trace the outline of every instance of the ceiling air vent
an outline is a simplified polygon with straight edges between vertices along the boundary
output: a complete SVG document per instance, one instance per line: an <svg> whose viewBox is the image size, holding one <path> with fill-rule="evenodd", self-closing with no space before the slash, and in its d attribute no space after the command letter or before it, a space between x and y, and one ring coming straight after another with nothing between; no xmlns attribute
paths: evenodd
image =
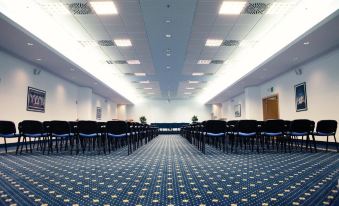
<svg viewBox="0 0 339 206"><path fill-rule="evenodd" d="M116 64L127 64L127 61L123 60L117 60L113 62Z"/></svg>
<svg viewBox="0 0 339 206"><path fill-rule="evenodd" d="M115 63L111 60L106 60L106 63L109 64L113 64Z"/></svg>
<svg viewBox="0 0 339 206"><path fill-rule="evenodd" d="M246 14L254 14L252 15L259 14L263 14L266 10L267 9L269 4L263 3L249 3L247 7L246 8L243 13Z"/></svg>
<svg viewBox="0 0 339 206"><path fill-rule="evenodd" d="M239 41L237 40L224 40L221 45L222 46L239 46Z"/></svg>
<svg viewBox="0 0 339 206"><path fill-rule="evenodd" d="M222 64L225 62L222 60L213 60L209 63L212 64Z"/></svg>
<svg viewBox="0 0 339 206"><path fill-rule="evenodd" d="M69 9L70 10L72 14L77 15L84 15L91 14L93 13L91 7L86 3L73 3L68 5Z"/></svg>
<svg viewBox="0 0 339 206"><path fill-rule="evenodd" d="M115 46L114 42L111 40L100 40L96 43L98 43L98 45L104 47Z"/></svg>

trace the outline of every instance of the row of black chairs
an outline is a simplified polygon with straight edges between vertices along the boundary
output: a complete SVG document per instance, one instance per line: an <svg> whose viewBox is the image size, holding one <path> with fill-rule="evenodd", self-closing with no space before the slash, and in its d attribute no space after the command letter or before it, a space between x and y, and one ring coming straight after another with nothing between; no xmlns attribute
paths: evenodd
<svg viewBox="0 0 339 206"><path fill-rule="evenodd" d="M194 123L182 128L180 134L197 147L205 154L205 145L209 144L226 152L232 151L230 152L236 151L240 148L247 149L248 146L253 152L255 145L257 152L266 150L265 148L270 149L270 146L275 147L278 151L279 149L287 151L287 147L291 152L291 148L300 148L301 151L304 148L317 151L315 136L327 136L326 151L328 150L328 141L330 136L334 136L335 145L338 153L338 146L336 139L337 121L333 120L320 120L315 127L315 122L307 119L298 119L293 121L277 120L258 121L254 120L234 120L230 121L214 120L210 120L199 123ZM313 142L313 148L311 145Z"/></svg>
<svg viewBox="0 0 339 206"><path fill-rule="evenodd" d="M158 135L158 129L150 126L146 124L142 124L134 122L116 121L101 122L91 121L79 121L75 122L61 121L46 121L42 122L34 120L24 120L18 124L19 133L17 133L15 123L11 121L0 121L0 137L4 137L5 150L7 154L7 138L17 138L16 154L20 151L21 154L25 145L26 151L32 152L36 145L37 150L41 150L44 154L47 149L48 154L54 150L58 152L62 149L66 150L70 148L71 155L74 149L78 155L80 148L84 153L87 148L90 150L96 150L100 153L101 150L106 154L107 148L109 153L113 150L126 146L128 147L128 154L129 154Z"/></svg>

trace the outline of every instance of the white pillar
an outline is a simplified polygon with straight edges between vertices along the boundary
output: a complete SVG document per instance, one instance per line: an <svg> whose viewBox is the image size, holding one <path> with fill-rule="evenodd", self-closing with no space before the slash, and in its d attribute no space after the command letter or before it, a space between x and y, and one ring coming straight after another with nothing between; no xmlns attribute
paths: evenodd
<svg viewBox="0 0 339 206"><path fill-rule="evenodd" d="M92 90L91 88L83 87L78 87L77 107L77 119L80 120L92 120L92 94L93 96Z"/></svg>
<svg viewBox="0 0 339 206"><path fill-rule="evenodd" d="M257 87L248 87L246 88L245 89L245 105L246 115L246 119L250 119L261 120L263 119L262 108L262 101L260 93L260 89Z"/></svg>

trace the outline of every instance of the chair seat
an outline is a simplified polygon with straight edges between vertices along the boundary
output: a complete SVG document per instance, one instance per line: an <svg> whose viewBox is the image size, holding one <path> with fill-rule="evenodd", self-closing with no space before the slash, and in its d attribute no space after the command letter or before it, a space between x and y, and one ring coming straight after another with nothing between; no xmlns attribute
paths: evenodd
<svg viewBox="0 0 339 206"><path fill-rule="evenodd" d="M53 133L52 136L55 137L69 137L73 135L72 133L70 134L57 134Z"/></svg>
<svg viewBox="0 0 339 206"><path fill-rule="evenodd" d="M284 133L280 132L263 132L262 135L269 136L280 136Z"/></svg>
<svg viewBox="0 0 339 206"><path fill-rule="evenodd" d="M129 135L125 134L116 134L108 133L107 136L111 138L119 138L126 137Z"/></svg>
<svg viewBox="0 0 339 206"><path fill-rule="evenodd" d="M305 136L309 134L306 132L289 132L288 134L292 136Z"/></svg>
<svg viewBox="0 0 339 206"><path fill-rule="evenodd" d="M223 136L226 134L224 133L207 133L207 135L213 137L218 137Z"/></svg>
<svg viewBox="0 0 339 206"><path fill-rule="evenodd" d="M91 138L99 136L96 134L89 134L79 133L79 136L85 138Z"/></svg>
<svg viewBox="0 0 339 206"><path fill-rule="evenodd" d="M329 133L319 132L314 132L313 134L317 136L331 136L335 134L334 132Z"/></svg>
<svg viewBox="0 0 339 206"><path fill-rule="evenodd" d="M18 134L0 134L0 137L9 138L15 138L21 136Z"/></svg>
<svg viewBox="0 0 339 206"><path fill-rule="evenodd" d="M243 136L247 137L256 136L256 132L248 133L239 132L238 134L239 136Z"/></svg>
<svg viewBox="0 0 339 206"><path fill-rule="evenodd" d="M36 138L41 137L45 137L49 135L46 133L40 133L36 134L24 133L26 134L22 134L27 137L31 137L35 138L36 136Z"/></svg>

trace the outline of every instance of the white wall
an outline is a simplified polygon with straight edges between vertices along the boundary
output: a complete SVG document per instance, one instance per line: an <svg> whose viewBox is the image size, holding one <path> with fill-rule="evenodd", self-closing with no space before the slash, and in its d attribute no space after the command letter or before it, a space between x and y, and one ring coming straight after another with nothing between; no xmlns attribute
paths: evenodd
<svg viewBox="0 0 339 206"><path fill-rule="evenodd" d="M102 113L102 115L101 120L97 120L100 121L108 121L116 118L117 114L116 116L117 105L115 104L111 101L99 95L93 93L92 100L92 108L91 113L92 111L92 119L94 119L95 121L96 117L97 107L101 107Z"/></svg>
<svg viewBox="0 0 339 206"><path fill-rule="evenodd" d="M158 122L191 122L192 115L197 115L199 121L210 119L212 110L210 105L206 105L200 104L192 100L173 100L169 102L165 100L145 100L145 101L136 105L127 105L127 111L126 116L129 120L139 121L139 117L144 115L147 119L147 123Z"/></svg>
<svg viewBox="0 0 339 206"><path fill-rule="evenodd" d="M244 119L246 116L245 98L245 94L243 93L227 101L222 103L222 117L227 119L228 120ZM241 117L235 117L235 111L234 109L236 105L237 105L240 104L241 106Z"/></svg>
<svg viewBox="0 0 339 206"><path fill-rule="evenodd" d="M333 119L339 121L339 63L339 49L337 49L298 67L303 70L301 75L297 75L294 70L288 72L254 88L252 94L248 93L247 95L242 94L233 98L234 102L228 100L223 103L223 115L229 120L234 119L234 110L233 105L241 99L242 105L246 105L246 108L251 108L251 112L246 112L246 115L242 115L242 119L254 119L263 120L262 99L275 94L279 94L279 108L280 118L288 120L307 118L316 121L324 119ZM298 84L306 81L308 111L296 112L295 103L295 98L294 85ZM269 91L271 87L275 88L273 92ZM259 98L254 97L257 94Z"/></svg>
<svg viewBox="0 0 339 206"><path fill-rule="evenodd" d="M91 119L95 120L95 116L92 111L98 104L102 106L103 121L114 118L116 118L116 104L111 101L104 102L104 98L92 93L91 89L85 87L85 91L89 94L84 96L83 93L78 91L84 91L84 88L78 86L41 69L40 75L34 75L33 71L38 68L37 67L10 55L0 50L0 95L1 99L0 104L0 119L14 121L16 124L24 119L39 120L41 121L57 119L70 121L78 119ZM45 113L26 111L27 97L27 92L28 86L46 91L46 100ZM86 115L84 115L84 109L81 109L82 107L89 108ZM3 141L2 137L0 141Z"/></svg>

